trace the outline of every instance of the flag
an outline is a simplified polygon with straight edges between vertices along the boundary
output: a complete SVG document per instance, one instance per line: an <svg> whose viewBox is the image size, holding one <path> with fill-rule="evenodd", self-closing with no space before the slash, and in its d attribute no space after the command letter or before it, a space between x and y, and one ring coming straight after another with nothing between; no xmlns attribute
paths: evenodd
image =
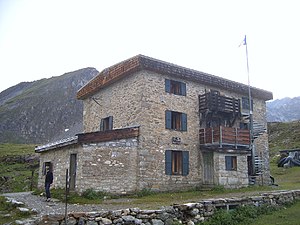
<svg viewBox="0 0 300 225"><path fill-rule="evenodd" d="M246 34L243 40L238 47L241 47L243 45L247 45L246 38Z"/></svg>

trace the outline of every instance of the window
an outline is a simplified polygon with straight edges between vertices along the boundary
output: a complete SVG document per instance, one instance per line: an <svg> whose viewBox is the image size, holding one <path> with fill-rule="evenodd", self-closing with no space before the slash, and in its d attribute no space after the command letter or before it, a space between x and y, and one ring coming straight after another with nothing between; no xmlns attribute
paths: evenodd
<svg viewBox="0 0 300 225"><path fill-rule="evenodd" d="M225 156L225 167L227 171L236 171L237 169L237 157L235 156Z"/></svg>
<svg viewBox="0 0 300 225"><path fill-rule="evenodd" d="M43 169L42 174L45 175L46 175L48 169L50 169L52 172L53 167L52 169L52 163L50 162L45 162L43 163L43 167L42 171Z"/></svg>
<svg viewBox="0 0 300 225"><path fill-rule="evenodd" d="M187 151L180 151L170 150L166 150L165 155L165 169L166 175L178 175L187 176L189 172L189 152Z"/></svg>
<svg viewBox="0 0 300 225"><path fill-rule="evenodd" d="M169 129L181 131L187 131L187 114L184 113L171 111L167 110L165 113L166 125L166 129Z"/></svg>
<svg viewBox="0 0 300 225"><path fill-rule="evenodd" d="M248 97L242 97L242 109L245 110L250 110L249 99ZM253 111L253 100L251 100L251 107Z"/></svg>
<svg viewBox="0 0 300 225"><path fill-rule="evenodd" d="M182 95L186 96L186 84L181 82L167 79L165 79L165 90L166 92L171 93L177 95Z"/></svg>
<svg viewBox="0 0 300 225"><path fill-rule="evenodd" d="M100 131L112 130L113 128L113 118L114 117L111 116L101 119L100 127Z"/></svg>

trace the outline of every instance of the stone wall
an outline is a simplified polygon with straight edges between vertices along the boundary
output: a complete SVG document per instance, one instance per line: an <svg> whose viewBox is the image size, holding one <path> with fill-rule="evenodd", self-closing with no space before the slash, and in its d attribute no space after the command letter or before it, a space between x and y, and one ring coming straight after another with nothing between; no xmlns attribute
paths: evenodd
<svg viewBox="0 0 300 225"><path fill-rule="evenodd" d="M82 192L87 189L91 188L98 191L123 194L121 193L133 192L137 190L137 178L136 174L137 168L137 150L138 142L137 138L131 138L98 143L93 143L61 148L58 150L51 150L40 154L40 164L41 166L45 162L51 162L53 166L53 173L54 177L53 186L56 188L64 188L66 179L66 169L70 169L70 154L77 154L76 172L75 191ZM44 181L45 177L42 172L42 166L40 167L38 185L39 189L44 187Z"/></svg>
<svg viewBox="0 0 300 225"><path fill-rule="evenodd" d="M218 181L218 185L222 185L226 188L239 188L248 186L249 182L248 177L248 172L247 174L248 169L247 164L247 155L245 154L242 155L234 153L225 153L227 154L215 152L214 159L216 165L215 169L215 173ZM225 165L225 156L236 156L237 158L237 170L230 171L226 170Z"/></svg>
<svg viewBox="0 0 300 225"><path fill-rule="evenodd" d="M103 88L90 98L84 99L84 111L83 115L84 127L84 132L90 132L99 130L101 118L105 118L109 116L113 116L113 129L121 128L138 125L140 126L139 146L137 148L137 169L136 173L137 177L137 188L140 190L144 188L163 191L172 190L178 190L184 188L191 188L202 184L203 170L203 163L202 153L199 143L199 134L200 122L198 96L215 87L197 83L193 81L179 79L171 76L143 70L127 76L117 82ZM165 150L173 150L188 151L190 156L189 167L190 168L188 176L170 176L165 174ZM187 126L187 131L185 132L165 129L165 111L167 110L186 113L188 118ZM186 96L175 95L165 92L165 79L172 79L186 83ZM269 178L267 134L256 140L257 149L264 155L265 163L265 179ZM265 101L254 98L254 116L255 120L265 122ZM238 172L236 178L241 179L239 185L244 186L248 170L244 170L244 174ZM238 93L233 93L225 90L220 90L221 94L238 98L245 96ZM180 138L181 142L177 144L172 143L172 137ZM224 184L224 180L216 179L217 184ZM225 186L233 186L236 182L232 179L226 179L234 183ZM240 156L239 161L245 162L245 156ZM222 172L221 171L219 177L224 177Z"/></svg>
<svg viewBox="0 0 300 225"><path fill-rule="evenodd" d="M137 166L137 151L138 141L135 137L130 139L113 141L91 144L87 144L83 145L83 151L80 159L78 163L82 168L78 168L81 172L76 189L81 192L91 187L93 190L120 194L137 191L137 178L136 174Z"/></svg>
<svg viewBox="0 0 300 225"><path fill-rule="evenodd" d="M271 205L282 205L293 202L300 199L300 190L295 190L293 191L277 191L264 193L258 196L254 196L238 198L237 197L231 198L208 199L193 203L189 203L164 207L156 210L144 210L137 208L132 208L114 211L84 212L76 212L68 214L68 224L84 224L88 225L117 224L158 225L170 225L177 222L179 223L191 225L206 220L212 216L216 209L223 209L228 210L233 209L239 206L252 205L256 206ZM42 220L43 224L56 221L57 223L60 221L64 221L64 215L47 215L49 216L44 216Z"/></svg>
<svg viewBox="0 0 300 225"><path fill-rule="evenodd" d="M55 188L63 188L65 187L66 175L66 170L69 169L70 165L70 155L73 154L78 154L79 158L80 157L81 147L80 145L74 145L76 146L72 146L55 150L48 151L41 153L40 154L40 162L39 173L38 184L38 188L44 188L45 175L43 173L43 164L46 162L51 162L53 167L53 173L54 177L52 186Z"/></svg>

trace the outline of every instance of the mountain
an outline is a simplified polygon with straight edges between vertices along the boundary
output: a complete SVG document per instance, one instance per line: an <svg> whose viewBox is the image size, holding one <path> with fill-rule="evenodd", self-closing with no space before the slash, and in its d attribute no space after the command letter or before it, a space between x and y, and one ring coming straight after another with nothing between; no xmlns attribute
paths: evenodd
<svg viewBox="0 0 300 225"><path fill-rule="evenodd" d="M300 120L300 97L297 97L293 98L285 98L268 102L267 103L267 121L270 122L287 122L291 121Z"/></svg>
<svg viewBox="0 0 300 225"><path fill-rule="evenodd" d="M55 140L72 136L78 133L82 132L82 122L83 102L76 99L76 93L82 86L99 73L95 68L86 68L64 74L63 75L47 79L43 79L31 82L23 82L7 89L0 93L0 143L31 143L38 144L50 142Z"/></svg>
<svg viewBox="0 0 300 225"><path fill-rule="evenodd" d="M0 143L19 143L42 144L69 137L82 132L83 128L82 125L83 103L76 99L76 93L82 86L99 73L95 68L86 68L64 74L63 75L47 79L43 79L31 82L23 82L7 89L0 93ZM300 97L288 98L267 102L267 122L284 122L300 120Z"/></svg>

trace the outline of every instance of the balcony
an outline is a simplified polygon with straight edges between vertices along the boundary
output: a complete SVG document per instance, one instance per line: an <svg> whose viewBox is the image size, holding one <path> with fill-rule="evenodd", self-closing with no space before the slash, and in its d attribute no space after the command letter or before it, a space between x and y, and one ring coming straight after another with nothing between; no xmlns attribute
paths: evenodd
<svg viewBox="0 0 300 225"><path fill-rule="evenodd" d="M202 112L206 112L207 110L210 112L216 112L230 114L234 115L240 113L240 103L239 99L236 99L232 97L228 97L220 95L220 93L216 91L212 92L209 92L202 95L199 95L199 111Z"/></svg>
<svg viewBox="0 0 300 225"><path fill-rule="evenodd" d="M200 129L199 134L200 142L200 146L206 148L212 149L223 148L245 149L249 149L250 145L250 135L249 130L245 129L236 128L230 127L224 127L220 126L220 127Z"/></svg>

